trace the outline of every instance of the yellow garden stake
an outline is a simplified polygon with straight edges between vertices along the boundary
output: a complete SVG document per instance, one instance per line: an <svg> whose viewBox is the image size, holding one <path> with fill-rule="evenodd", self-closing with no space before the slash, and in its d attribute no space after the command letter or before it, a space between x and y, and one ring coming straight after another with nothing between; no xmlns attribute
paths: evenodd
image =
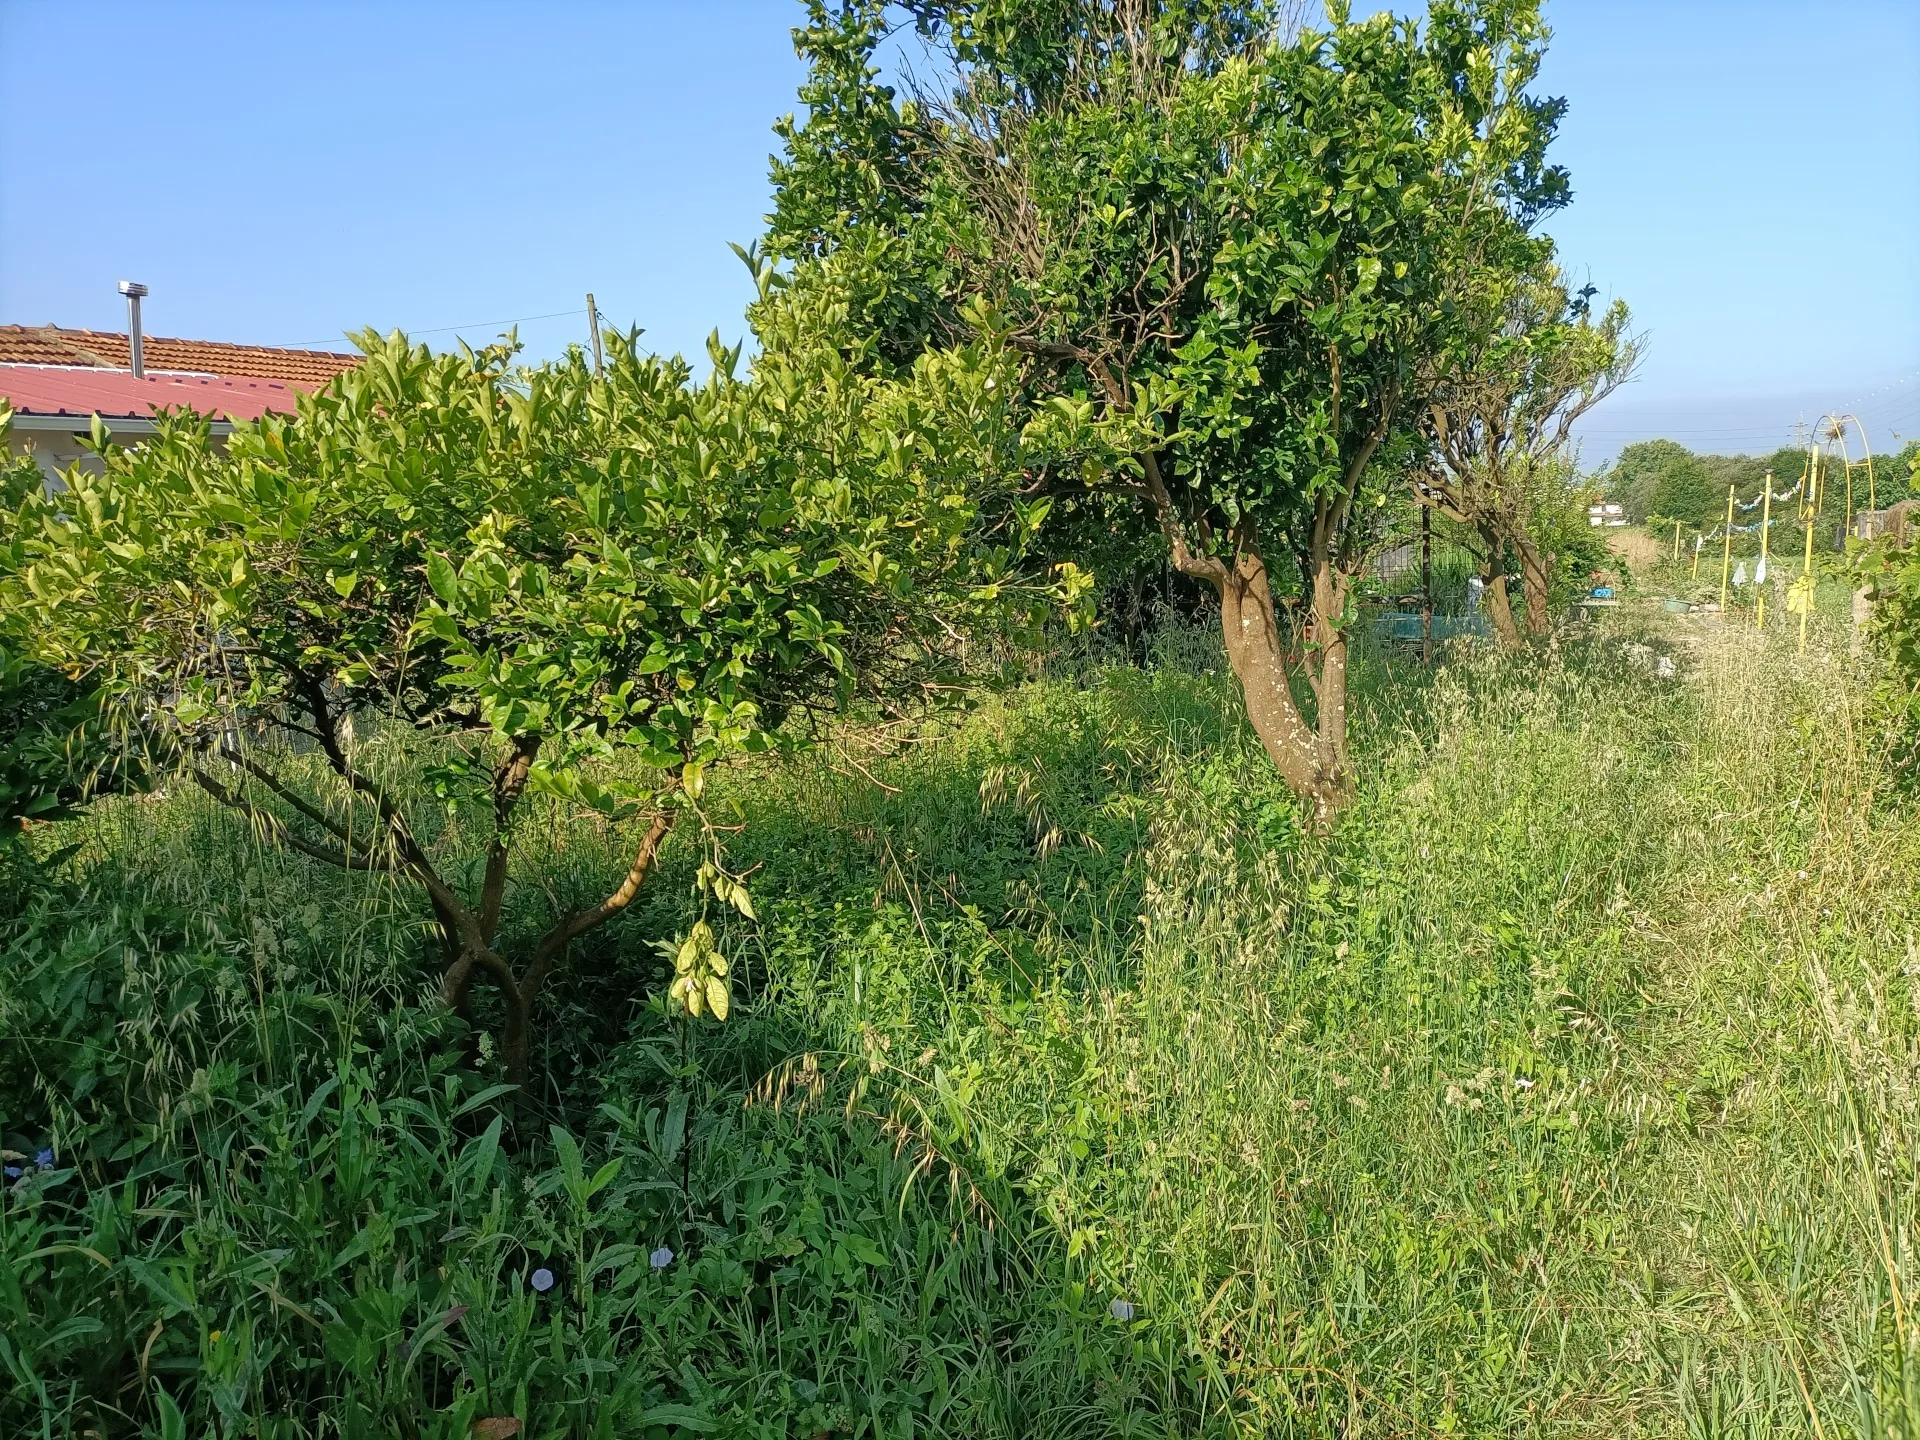
<svg viewBox="0 0 1920 1440"><path fill-rule="evenodd" d="M1802 576L1788 591L1787 604L1790 611L1797 611L1800 618L1799 641L1799 653L1804 654L1806 650L1809 618L1812 608L1813 588L1812 563L1814 532L1813 520L1810 516L1805 526L1805 545Z"/></svg>
<svg viewBox="0 0 1920 1440"><path fill-rule="evenodd" d="M1825 418L1830 446L1836 440L1840 445L1845 472L1844 495L1847 528L1851 528L1852 507L1851 462L1850 451L1845 438L1844 420L1830 414Z"/></svg>
<svg viewBox="0 0 1920 1440"><path fill-rule="evenodd" d="M1673 560L1676 564L1680 556L1680 545L1682 522L1676 519L1675 527Z"/></svg>
<svg viewBox="0 0 1920 1440"><path fill-rule="evenodd" d="M1852 511L1851 460L1843 433L1840 437L1843 455L1843 463L1845 470L1845 485L1844 489L1845 505L1845 528L1850 530L1852 523Z"/></svg>
<svg viewBox="0 0 1920 1440"><path fill-rule="evenodd" d="M1730 549L1731 545L1732 523L1735 506L1735 487L1730 483L1727 501L1726 522L1724 526L1723 557L1723 570L1720 593L1720 608L1723 615L1726 611L1728 596L1728 583L1731 570Z"/></svg>
<svg viewBox="0 0 1920 1440"><path fill-rule="evenodd" d="M1807 477L1803 482L1801 501L1804 524L1806 515L1817 514L1820 496L1822 455L1817 445L1810 445Z"/></svg>
<svg viewBox="0 0 1920 1440"><path fill-rule="evenodd" d="M1832 436L1839 439L1848 469L1846 529L1850 534L1853 526L1851 483L1851 461L1845 438L1845 424L1852 422L1863 444L1863 456L1869 483L1869 510L1877 509L1877 490L1872 458L1870 440L1864 426L1857 416L1850 414L1837 416L1829 414L1826 418Z"/></svg>
<svg viewBox="0 0 1920 1440"><path fill-rule="evenodd" d="M1866 461L1866 509L1873 511L1880 509L1880 491L1874 482L1874 443L1866 437L1866 426L1860 423L1860 415L1827 415L1826 423L1839 441L1839 453L1847 456L1847 422L1853 422L1853 428L1860 431L1860 457ZM1847 534L1853 534L1853 460L1847 461Z"/></svg>
<svg viewBox="0 0 1920 1440"><path fill-rule="evenodd" d="M1766 576L1769 547L1770 512L1772 496L1773 473L1770 468L1765 475L1763 483L1763 512L1761 526L1760 557L1756 572L1756 628L1764 629L1765 601L1764 583Z"/></svg>

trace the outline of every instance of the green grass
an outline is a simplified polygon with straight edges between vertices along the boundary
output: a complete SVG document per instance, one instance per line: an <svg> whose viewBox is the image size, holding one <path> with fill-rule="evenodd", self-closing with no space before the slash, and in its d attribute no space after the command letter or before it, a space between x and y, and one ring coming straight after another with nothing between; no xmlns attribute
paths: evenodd
<svg viewBox="0 0 1920 1440"><path fill-rule="evenodd" d="M10 1151L53 1143L57 1160L0 1199L0 1242L10 1262L0 1434L463 1435L474 1416L517 1414L532 1435L1916 1436L1920 1415L1915 1218L1920 1215L1920 815L1877 781L1870 683L1824 630L1816 655L1708 627L1601 632L1516 661L1463 653L1435 673L1364 663L1361 796L1328 836L1308 833L1245 728L1207 636L1171 631L1145 670L1082 658L914 736L855 731L819 754L734 777L720 797L762 919L714 918L736 967L740 1011L725 1027L677 1025L656 1001L665 967L653 945L693 920L692 847L681 843L632 916L595 938L546 1007L541 1115L500 1111L492 1057L437 1013L418 899L267 853L194 794L116 801L44 841L82 844L12 920L0 983L0 1130ZM512 924L617 872L617 835L550 822ZM546 1297L526 1283L542 1263L561 1277Z"/></svg>

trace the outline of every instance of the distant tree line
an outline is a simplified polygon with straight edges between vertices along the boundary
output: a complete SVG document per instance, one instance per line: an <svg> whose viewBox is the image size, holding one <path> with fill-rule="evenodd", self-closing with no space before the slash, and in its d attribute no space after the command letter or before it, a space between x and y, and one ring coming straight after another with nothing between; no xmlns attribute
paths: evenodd
<svg viewBox="0 0 1920 1440"><path fill-rule="evenodd" d="M1762 477L1771 469L1776 492L1796 483L1804 472L1809 454L1804 446L1784 446L1765 456L1697 454L1671 439L1641 441L1625 448L1601 478L1608 499L1620 503L1631 522L1645 523L1651 516L1708 529L1724 520L1728 486L1732 484L1742 504L1758 494ZM1881 505L1917 494L1914 465L1920 454L1920 442L1909 442L1901 452L1873 459L1875 487ZM1846 501L1845 483L1838 458L1830 459L1823 512L1841 520ZM1865 464L1854 458L1853 498L1855 511L1867 508L1869 494Z"/></svg>

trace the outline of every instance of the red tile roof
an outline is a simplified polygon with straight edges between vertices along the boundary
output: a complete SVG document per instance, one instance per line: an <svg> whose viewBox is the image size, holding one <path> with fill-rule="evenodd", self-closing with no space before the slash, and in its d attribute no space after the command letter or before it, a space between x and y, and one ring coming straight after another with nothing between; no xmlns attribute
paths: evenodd
<svg viewBox="0 0 1920 1440"><path fill-rule="evenodd" d="M332 377L361 363L359 354L309 350L297 350L148 336L143 341L144 365L148 371L175 371L295 381L314 389ZM60 365L125 370L131 365L128 337L124 334L43 326L0 325L0 364Z"/></svg>
<svg viewBox="0 0 1920 1440"><path fill-rule="evenodd" d="M156 407L188 405L200 413L226 419L252 420L269 411L292 413L299 393L316 388L313 384L241 376L147 375L136 379L130 371L0 363L0 394L17 414L87 418L98 412L110 425L115 418L150 419Z"/></svg>

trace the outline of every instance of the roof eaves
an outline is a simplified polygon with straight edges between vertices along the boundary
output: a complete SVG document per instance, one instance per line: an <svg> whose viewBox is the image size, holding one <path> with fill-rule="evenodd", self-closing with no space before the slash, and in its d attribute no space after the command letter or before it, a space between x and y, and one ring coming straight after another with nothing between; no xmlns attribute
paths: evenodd
<svg viewBox="0 0 1920 1440"><path fill-rule="evenodd" d="M151 435L158 433L159 425L154 417L125 414L107 415L91 412L84 415L63 411L55 413L14 411L11 420L11 428L22 433L55 433L90 434L93 420L97 414L111 434ZM222 418L212 418L208 422L212 436L230 436L234 431L234 421Z"/></svg>

